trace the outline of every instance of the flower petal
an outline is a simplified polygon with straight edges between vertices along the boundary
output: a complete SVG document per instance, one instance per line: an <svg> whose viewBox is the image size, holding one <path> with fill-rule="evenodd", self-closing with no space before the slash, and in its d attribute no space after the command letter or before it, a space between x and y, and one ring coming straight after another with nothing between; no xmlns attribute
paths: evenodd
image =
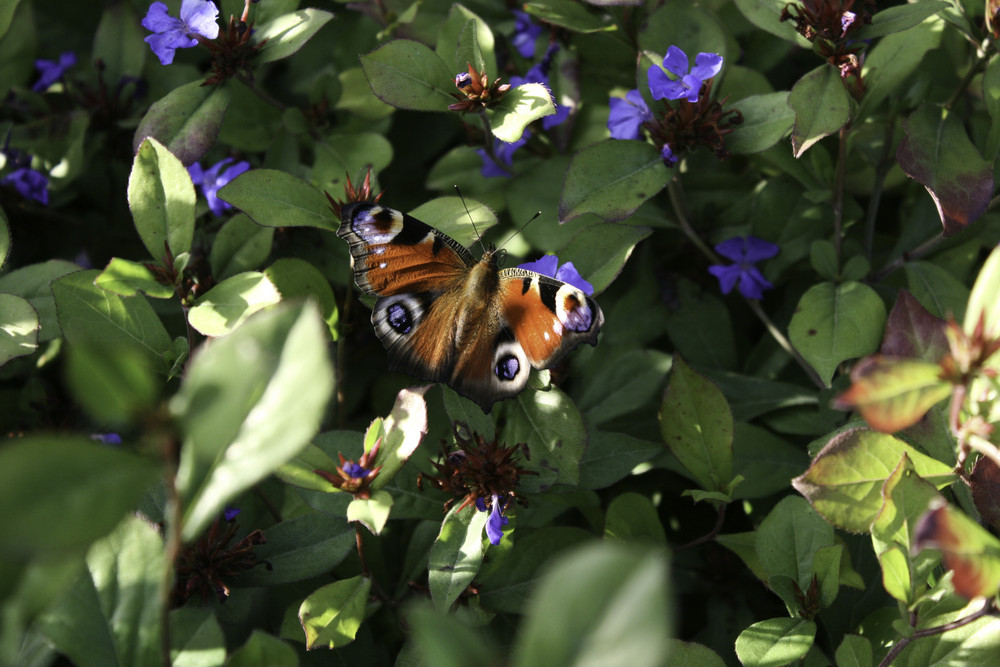
<svg viewBox="0 0 1000 667"><path fill-rule="evenodd" d="M718 244L714 247L715 251L724 257L738 263L743 262L746 256L746 250L747 240L743 237L734 237Z"/></svg>
<svg viewBox="0 0 1000 667"><path fill-rule="evenodd" d="M700 80L704 81L715 76L722 69L723 59L721 55L713 53L699 53L696 57L696 64L691 70L691 74Z"/></svg>
<svg viewBox="0 0 1000 667"><path fill-rule="evenodd" d="M210 0L183 0L180 13L181 19L186 27L187 34L193 33L201 35L209 39L215 39L219 34L218 15L218 7Z"/></svg>
<svg viewBox="0 0 1000 667"><path fill-rule="evenodd" d="M553 255L546 255L535 261L521 264L517 267L523 269L554 278L556 276L559 261L557 256Z"/></svg>
<svg viewBox="0 0 1000 667"><path fill-rule="evenodd" d="M713 265L709 267L709 272L719 280L722 293L726 294L730 293L740 278L742 273L738 265Z"/></svg>
<svg viewBox="0 0 1000 667"><path fill-rule="evenodd" d="M772 289L773 285L763 277L759 270L754 266L749 266L740 272L739 285L739 290L746 298L758 300L763 297L763 290L768 289Z"/></svg>
<svg viewBox="0 0 1000 667"><path fill-rule="evenodd" d="M573 286L587 294L592 295L594 291L593 285L584 279L575 268L572 262L567 262L558 268L555 275L556 279L564 282Z"/></svg>
<svg viewBox="0 0 1000 667"><path fill-rule="evenodd" d="M689 67L689 61L684 51L677 46L671 45L663 60L663 66L666 70L679 77L683 76L688 73Z"/></svg>
<svg viewBox="0 0 1000 667"><path fill-rule="evenodd" d="M779 246L754 236L748 236L745 242L744 261L754 263L773 257L779 252Z"/></svg>

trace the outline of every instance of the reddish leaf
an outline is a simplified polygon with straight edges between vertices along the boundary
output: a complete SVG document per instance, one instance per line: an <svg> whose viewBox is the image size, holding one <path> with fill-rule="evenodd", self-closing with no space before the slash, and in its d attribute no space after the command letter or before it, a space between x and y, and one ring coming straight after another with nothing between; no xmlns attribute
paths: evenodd
<svg viewBox="0 0 1000 667"><path fill-rule="evenodd" d="M995 595L1000 587L1000 541L963 513L946 504L937 504L922 517L917 527L916 548L932 548L942 552L944 566L953 572L953 585L956 593L967 598Z"/></svg>
<svg viewBox="0 0 1000 667"><path fill-rule="evenodd" d="M906 174L924 186L933 198L943 225L945 236L950 236L962 230L985 212L991 198L993 187L992 166L983 159L968 137L959 119L955 114L931 105L925 105L912 114L905 123L905 134L897 150L896 159Z"/></svg>
<svg viewBox="0 0 1000 667"><path fill-rule="evenodd" d="M931 362L938 362L948 349L945 333L946 321L930 313L908 290L902 289L888 317L884 336L879 352L885 356L913 358Z"/></svg>
<svg viewBox="0 0 1000 667"><path fill-rule="evenodd" d="M974 465L971 475L971 489L974 502L983 519L996 529L1000 530L1000 468L990 459L982 456Z"/></svg>
<svg viewBox="0 0 1000 667"><path fill-rule="evenodd" d="M940 368L937 364L911 359L898 359L873 355L856 364L852 371L852 386L833 401L834 407L841 409L857 409L872 428L885 433L892 433L917 423L931 407L951 394L951 384L939 378Z"/></svg>

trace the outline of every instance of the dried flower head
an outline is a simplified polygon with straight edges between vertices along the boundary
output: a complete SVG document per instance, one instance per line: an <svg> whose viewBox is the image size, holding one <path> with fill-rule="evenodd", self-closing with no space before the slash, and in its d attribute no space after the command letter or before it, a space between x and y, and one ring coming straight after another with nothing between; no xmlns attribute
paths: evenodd
<svg viewBox="0 0 1000 667"><path fill-rule="evenodd" d="M460 102L449 105L449 109L455 111L476 111L494 106L500 101L512 84L502 82L502 78L497 78L490 84L487 74L477 72L470 63L467 71L455 76L455 85L463 94L452 94Z"/></svg>
<svg viewBox="0 0 1000 667"><path fill-rule="evenodd" d="M712 150L719 159L725 159L730 155L725 146L725 135L731 133L735 127L743 122L742 113L736 109L724 110L725 99L721 102L711 99L710 93L714 80L708 80L703 85L698 101L693 103L686 99L677 100L676 105L652 120L643 124L656 146L670 148L670 158L676 160L676 156L689 152L699 146L704 146Z"/></svg>
<svg viewBox="0 0 1000 667"><path fill-rule="evenodd" d="M353 494L357 498L366 499L370 497L371 493L370 485L382 468L382 466L372 467L382 442L380 438L371 449L363 454L357 462L346 459L342 454L338 453L340 464L334 473L322 470L315 470L314 472L330 482L333 486L342 491Z"/></svg>
<svg viewBox="0 0 1000 667"><path fill-rule="evenodd" d="M371 170L370 167L366 173L363 183L356 189L352 182L349 174L345 173L347 183L344 187L345 193L345 200L335 199L328 193L324 192L330 204L332 210L339 219L341 216L342 207L349 203L364 201L371 201L376 202L382 197L383 191L373 197L371 186Z"/></svg>

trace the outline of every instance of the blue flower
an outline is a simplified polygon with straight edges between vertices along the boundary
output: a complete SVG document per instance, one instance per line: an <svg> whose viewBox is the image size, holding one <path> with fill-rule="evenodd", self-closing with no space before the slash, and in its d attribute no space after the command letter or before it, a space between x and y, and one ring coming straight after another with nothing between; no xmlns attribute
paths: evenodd
<svg viewBox="0 0 1000 667"><path fill-rule="evenodd" d="M779 250L778 246L753 236L731 238L715 246L715 250L722 256L736 263L731 265L714 265L709 267L710 273L718 278L722 292L727 295L738 282L740 294L749 299L761 299L764 290L773 288L772 284L765 279L755 265L755 263L775 256Z"/></svg>
<svg viewBox="0 0 1000 667"><path fill-rule="evenodd" d="M224 518L226 522L231 522L241 513L241 509L227 504L224 513Z"/></svg>
<svg viewBox="0 0 1000 667"><path fill-rule="evenodd" d="M38 201L44 205L48 205L48 178L40 172L26 167L16 169L0 180L0 185L11 185L26 199Z"/></svg>
<svg viewBox="0 0 1000 667"><path fill-rule="evenodd" d="M664 144L661 150L661 157L668 167L672 167L677 163L678 159L674 154L670 148L669 144Z"/></svg>
<svg viewBox="0 0 1000 667"><path fill-rule="evenodd" d="M529 15L523 11L513 10L512 13L516 16L515 28L515 32L511 40L512 44L522 57L530 59L534 57L535 46L537 39L542 33L542 27L532 22Z"/></svg>
<svg viewBox="0 0 1000 667"><path fill-rule="evenodd" d="M653 120L653 115L638 90L634 89L628 92L624 99L614 97L609 100L610 112L608 122L608 128L613 139L640 139L640 129L644 123Z"/></svg>
<svg viewBox="0 0 1000 667"><path fill-rule="evenodd" d="M109 433L103 433L91 434L90 439L99 442L103 444L117 446L122 444L122 439L120 435L116 433L111 432Z"/></svg>
<svg viewBox="0 0 1000 667"><path fill-rule="evenodd" d="M36 92L42 92L62 77L65 71L72 66L76 64L77 60L75 53L70 50L61 54L58 61L54 61L42 59L36 60L35 65L40 75L38 81L32 86L32 90Z"/></svg>
<svg viewBox="0 0 1000 667"><path fill-rule="evenodd" d="M668 99L673 100L685 98L692 103L697 102L699 93L704 81L713 77L721 70L723 60L720 55L712 53L698 53L695 66L688 73L688 58L682 50L675 46L670 46L663 62L663 68L676 76L677 80L670 79L661 67L653 65L647 72L647 79L653 99Z"/></svg>
<svg viewBox="0 0 1000 667"><path fill-rule="evenodd" d="M475 149L482 161L481 174L485 177L511 177L511 172L506 168L511 166L514 152L524 145L530 137L530 132L526 130L518 141L507 143L494 138L492 157L485 149Z"/></svg>
<svg viewBox="0 0 1000 667"><path fill-rule="evenodd" d="M507 525L510 521L503 515L504 503L496 493L491 496L490 516L487 521L486 528L486 532L491 544L498 545L503 535L502 526ZM487 511L485 500L481 498L476 500L476 507L481 511Z"/></svg>
<svg viewBox="0 0 1000 667"><path fill-rule="evenodd" d="M343 463L342 470L352 478L359 479L366 477L369 471L359 464L351 461Z"/></svg>
<svg viewBox="0 0 1000 667"><path fill-rule="evenodd" d="M546 255L536 261L522 264L517 267L551 277L574 286L590 296L594 291L593 286L581 277L571 261L559 266L558 256L553 255Z"/></svg>
<svg viewBox="0 0 1000 667"><path fill-rule="evenodd" d="M153 2L141 23L143 27L155 33L144 38L164 66L172 63L176 49L194 47L198 42L194 35L199 35L208 39L214 39L218 36L219 28L217 21L218 9L212 0L183 0L179 19L169 16L167 6L162 2Z"/></svg>
<svg viewBox="0 0 1000 667"><path fill-rule="evenodd" d="M231 205L217 197L218 190L227 184L237 176L250 169L250 164L246 161L240 161L222 171L229 163L233 162L234 158L226 158L206 170L202 170L201 166L197 163L191 165L188 170L194 184L200 186L210 209L215 216L221 216L225 210L231 209Z"/></svg>

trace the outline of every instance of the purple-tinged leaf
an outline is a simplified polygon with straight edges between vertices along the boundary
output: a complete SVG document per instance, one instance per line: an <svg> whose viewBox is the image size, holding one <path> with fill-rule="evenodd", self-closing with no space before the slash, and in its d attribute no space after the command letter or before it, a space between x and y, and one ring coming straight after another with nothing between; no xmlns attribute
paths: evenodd
<svg viewBox="0 0 1000 667"><path fill-rule="evenodd" d="M938 362L949 348L945 334L945 321L932 315L908 290L902 289L888 317L885 332L879 353L886 356L920 359L931 362Z"/></svg>

